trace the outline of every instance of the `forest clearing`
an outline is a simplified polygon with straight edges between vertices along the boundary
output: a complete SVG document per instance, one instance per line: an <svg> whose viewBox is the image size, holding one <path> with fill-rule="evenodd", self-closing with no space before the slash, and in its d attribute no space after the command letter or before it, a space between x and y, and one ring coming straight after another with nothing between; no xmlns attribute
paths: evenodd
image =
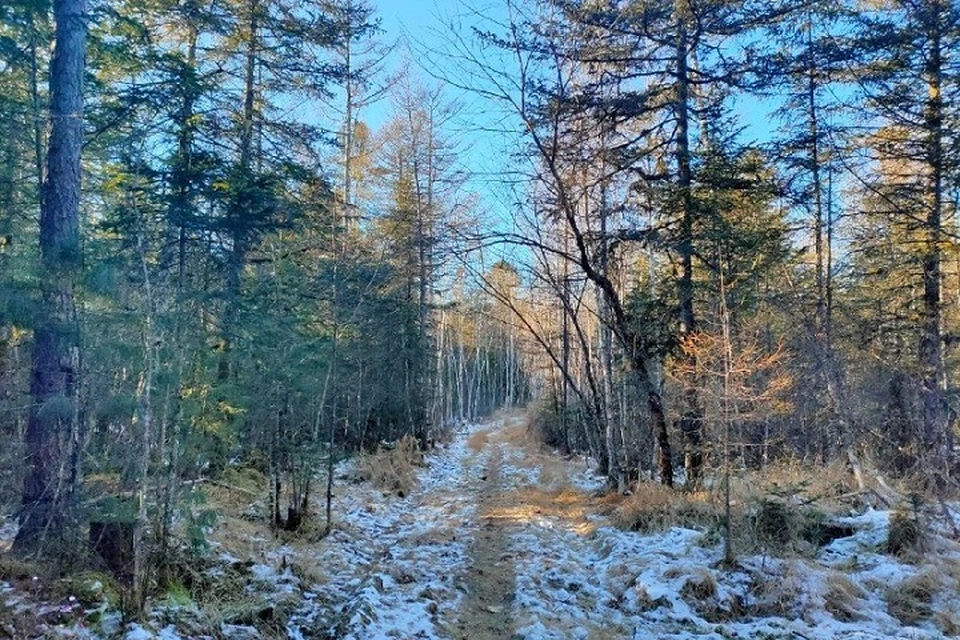
<svg viewBox="0 0 960 640"><path fill-rule="evenodd" d="M808 639L942 638L960 632L960 545L950 540L948 528L932 531L922 548L889 551L891 510L855 508L838 492L818 511L802 499L783 501L778 518L814 517L821 526L819 540L797 527L785 533L785 522L764 523L756 510L767 494L759 487L738 491L738 507L755 511L751 520L738 519L738 545L745 551L731 567L723 565L723 549L716 532L719 502L702 496L699 514L656 503L656 496L609 496L584 459L562 457L538 444L523 414L513 412L458 430L452 440L394 476L413 473L401 498L394 484L366 480L361 459L340 466L335 510L343 515L327 537L276 540L256 511L266 508L236 490L215 491L215 503L223 517L211 533L213 561L204 565L205 582L216 594L179 592L157 601L146 623L123 625L121 611L109 611L89 584L74 584L86 601L64 594L60 602L40 602L24 578L0 581L1 606L8 630L28 619L36 637L160 639L194 638L495 639L727 638ZM380 453L377 468L397 463L393 451ZM639 517L649 520L626 528L625 520Z"/></svg>

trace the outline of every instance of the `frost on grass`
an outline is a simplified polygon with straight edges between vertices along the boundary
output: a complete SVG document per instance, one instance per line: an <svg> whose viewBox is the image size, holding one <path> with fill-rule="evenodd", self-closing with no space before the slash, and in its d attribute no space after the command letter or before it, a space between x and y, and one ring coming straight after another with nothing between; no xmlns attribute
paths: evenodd
<svg viewBox="0 0 960 640"><path fill-rule="evenodd" d="M484 468L484 457L473 455L466 443L470 436L480 430L479 424L463 427L452 442L426 456L415 485L405 497L385 499L382 490L368 483L341 488L333 508L337 518L335 529L323 542L312 562L323 571L323 583L315 588L316 596L291 620L291 637L332 637L361 640L393 637L416 638L437 638L441 619L459 605L462 597L455 578L464 571L467 547L474 526L476 505L471 493ZM340 475L349 476L351 472L347 465L340 469Z"/></svg>
<svg viewBox="0 0 960 640"><path fill-rule="evenodd" d="M891 514L887 511L871 511L830 521L837 529L850 532L803 556L776 558L766 555L742 555L734 568L722 567L722 549L708 526L670 526L671 515L641 531L624 531L588 514L576 519L559 509L514 519L510 553L515 557L516 583L513 608L518 638L658 637L667 638L859 638L938 638L957 633L960 554L955 547L939 550L937 568L918 564L886 553ZM506 454L505 476L513 487L544 485L520 452ZM575 489L591 491L599 486L572 464L563 483ZM690 523L704 519L690 516Z"/></svg>
<svg viewBox="0 0 960 640"><path fill-rule="evenodd" d="M872 511L840 520L854 530L854 535L834 540L813 558L778 559L767 556L742 556L736 569L721 569L722 550L699 530L674 527L642 534L602 525L586 536L562 527L532 523L519 529L513 542L517 561L517 602L523 638L567 638L603 630L617 637L668 637L883 638L937 638L956 633L958 578L938 568L915 566L883 552L890 513Z"/></svg>
<svg viewBox="0 0 960 640"><path fill-rule="evenodd" d="M868 640L884 638L933 639L960 633L960 550L940 531L932 530L922 553L889 554L891 511L873 510L830 519L844 533L820 547L780 557L764 554L742 554L733 568L722 567L718 538L690 504L630 532L599 512L604 481L581 459L561 459L528 441L511 419L463 427L452 441L427 454L404 498L388 486L353 481L356 462L341 463L336 472L333 532L322 539L276 542L260 528L233 522L235 540L215 546L217 561L205 570L211 579L227 581L239 565L244 576L234 600L254 607L245 613L217 612L219 621L205 636L243 640L261 637L375 639L469 637L453 629L470 609L504 619L502 636L538 640L577 638L784 638ZM122 628L119 619L103 615L99 628L63 627L48 637L165 639L205 637L182 624L186 617L204 615L194 604L168 601L157 605L147 623ZM486 556L511 565L495 603L476 599L476 569ZM266 634L248 619L265 607L284 608L283 627ZM35 606L9 582L0 582L0 603L11 611ZM644 518L669 508L670 495L651 491L639 513ZM476 554L490 526L496 526L497 553Z"/></svg>

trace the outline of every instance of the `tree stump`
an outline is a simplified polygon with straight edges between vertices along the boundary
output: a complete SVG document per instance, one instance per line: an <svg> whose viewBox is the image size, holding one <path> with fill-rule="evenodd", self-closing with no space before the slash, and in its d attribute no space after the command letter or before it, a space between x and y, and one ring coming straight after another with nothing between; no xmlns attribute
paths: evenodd
<svg viewBox="0 0 960 640"><path fill-rule="evenodd" d="M103 560L110 571L122 585L133 585L135 561L134 548L134 536L135 522L90 522L89 541L91 547Z"/></svg>

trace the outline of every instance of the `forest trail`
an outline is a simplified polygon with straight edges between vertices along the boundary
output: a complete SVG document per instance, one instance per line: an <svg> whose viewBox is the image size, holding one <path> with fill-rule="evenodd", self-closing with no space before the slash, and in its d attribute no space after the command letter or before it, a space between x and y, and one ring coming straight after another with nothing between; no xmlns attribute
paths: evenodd
<svg viewBox="0 0 960 640"><path fill-rule="evenodd" d="M404 520L438 514L424 535L397 539L389 555L396 559L418 554L410 545L418 545L420 549L462 542L461 557L440 567L424 558L416 565L423 574L413 582L449 583L452 598L427 610L433 613L433 629L416 631L367 627L365 637L428 637L487 640L507 638L595 638L630 637L631 631L621 625L611 625L597 606L595 589L583 589L583 566L568 574L563 562L573 556L588 562L598 554L589 537L600 517L590 514L591 493L600 487L602 479L592 476L584 460L565 460L541 448L529 431L525 413L505 413L457 435L447 449L434 456L421 476L421 486L409 498L410 508ZM380 609L378 620L407 618L406 614ZM455 483L442 479L452 465L461 471ZM429 588L420 592L435 597L438 590ZM429 575L429 571L451 571L448 575ZM413 604L407 597L400 607Z"/></svg>
<svg viewBox="0 0 960 640"><path fill-rule="evenodd" d="M591 493L602 485L583 460L565 460L541 450L528 431L525 413L505 413L456 433L452 441L429 455L416 489L404 499L387 499L367 485L342 484L335 509L342 519L312 561L323 574L324 589L299 621L306 628L316 629L321 620L335 620L334 638L432 638L458 640L490 640L506 638L608 638L632 636L627 630L604 619L593 589L584 589L585 567L576 568L568 579L564 562L575 556L585 563L597 556L588 534L596 525L588 507ZM312 550L287 547L281 550L296 561Z"/></svg>
<svg viewBox="0 0 960 640"><path fill-rule="evenodd" d="M607 514L617 498L597 497L604 483L581 458L564 458L537 444L522 413L502 413L481 424L465 425L414 468L417 486L401 495L378 488L358 475L363 458L342 462L335 474L334 528L328 536L274 539L253 504L239 498L231 515L224 512L211 541L216 559L208 565L209 578L232 596L229 606L185 615L182 602L158 603L147 626L131 625L122 636L119 614L102 617L97 633L78 626L38 637L97 639L106 638L178 640L203 636L217 614L217 636L232 640L267 638L361 640L598 640L660 638L696 640L763 637L772 640L876 640L887 638L930 640L944 636L933 624L906 624L891 613L889 584L929 585L933 575L947 586L923 600L930 611L960 612L954 595L960 584L960 556L952 552L938 567L890 557L884 550L890 512L872 511L835 519L854 533L830 542L814 556L778 558L767 554L739 556L736 569L721 568L722 546L704 530L674 526L640 533L613 527ZM0 610L58 612L58 603L31 603L10 584L0 581ZM375 457L374 464L387 464L387 458Z"/></svg>
<svg viewBox="0 0 960 640"><path fill-rule="evenodd" d="M468 548L468 562L464 585L466 592L464 600L455 615L456 638L483 640L506 637L513 624L511 613L515 576L509 545L509 532L510 522L499 514L507 488L504 484L502 469L503 453L499 446L490 444L491 431L480 431L471 439L476 455L489 446L490 450L484 473L479 480L478 502L480 523Z"/></svg>
<svg viewBox="0 0 960 640"><path fill-rule="evenodd" d="M468 438L468 447L474 456L485 459L485 474L481 476L477 493L476 530L469 548L465 584L466 594L457 613L457 638L594 638L630 637L632 631L604 620L590 589L583 590L581 567L571 567L569 574L561 563L570 553L587 561L596 555L589 536L602 518L592 512L592 493L602 485L602 479L592 476L583 460L566 460L543 449L529 430L525 414L508 414Z"/></svg>
<svg viewBox="0 0 960 640"><path fill-rule="evenodd" d="M885 584L923 576L930 569L891 559L882 552L889 513L871 511L838 520L856 532L825 547L816 558L775 558L766 554L740 557L737 570L721 568L722 546L702 530L678 526L641 533L614 528L609 520L610 499L597 497L605 481L582 458L565 458L538 445L523 413L502 413L480 424L464 425L446 442L427 454L417 473L416 487L401 497L357 479L355 461L344 462L336 472L334 531L322 540L299 540L276 546L241 520L232 520L220 530L241 529L232 548L220 546L224 560L249 557L251 548L259 561L250 569L260 582L258 598L292 599L297 609L286 624L287 638L443 640L604 640L641 638L716 639L746 637L869 640L884 638L940 638L936 629L907 626L887 612Z"/></svg>

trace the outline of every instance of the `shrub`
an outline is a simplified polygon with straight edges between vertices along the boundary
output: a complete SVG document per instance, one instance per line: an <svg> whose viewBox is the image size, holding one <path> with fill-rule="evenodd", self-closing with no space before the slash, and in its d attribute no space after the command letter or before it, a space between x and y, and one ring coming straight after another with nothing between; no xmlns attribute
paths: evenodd
<svg viewBox="0 0 960 640"><path fill-rule="evenodd" d="M797 539L799 526L799 515L793 507L784 501L764 498L759 501L752 518L753 531L757 541L762 545L774 549L785 549L793 540Z"/></svg>
<svg viewBox="0 0 960 640"><path fill-rule="evenodd" d="M720 513L704 494L693 494L680 492L655 483L642 483L635 488L633 494L612 505L611 514L612 520L618 527L629 530L644 532L663 530L675 526L691 528L712 528L719 522Z"/></svg>
<svg viewBox="0 0 960 640"><path fill-rule="evenodd" d="M826 584L827 588L824 600L824 608L840 621L849 622L863 618L859 601L865 597L864 591L848 577L839 573L831 573L827 578Z"/></svg>
<svg viewBox="0 0 960 640"><path fill-rule="evenodd" d="M381 445L375 454L360 455L356 467L356 475L360 480L370 482L377 488L397 495L402 498L409 494L416 485L416 468L423 465L423 455L415 438L407 434L393 445Z"/></svg>
<svg viewBox="0 0 960 640"><path fill-rule="evenodd" d="M802 598L804 591L804 573L800 561L794 560L788 560L781 564L775 569L753 572L750 590L753 597L753 603L749 610L751 614L761 616L798 617L803 615L804 608Z"/></svg>
<svg viewBox="0 0 960 640"><path fill-rule="evenodd" d="M712 574L704 570L700 570L693 575L687 578L680 590L681 597L689 603L696 604L714 598L717 594L718 587L716 580Z"/></svg>
<svg viewBox="0 0 960 640"><path fill-rule="evenodd" d="M886 550L889 554L901 557L922 551L924 545L923 532L921 525L916 517L904 508L898 508L892 512L889 523Z"/></svg>
<svg viewBox="0 0 960 640"><path fill-rule="evenodd" d="M902 581L898 584L887 589L886 594L887 607L890 614L905 624L912 625L932 617L932 600L940 588L940 582L935 571L928 569Z"/></svg>

